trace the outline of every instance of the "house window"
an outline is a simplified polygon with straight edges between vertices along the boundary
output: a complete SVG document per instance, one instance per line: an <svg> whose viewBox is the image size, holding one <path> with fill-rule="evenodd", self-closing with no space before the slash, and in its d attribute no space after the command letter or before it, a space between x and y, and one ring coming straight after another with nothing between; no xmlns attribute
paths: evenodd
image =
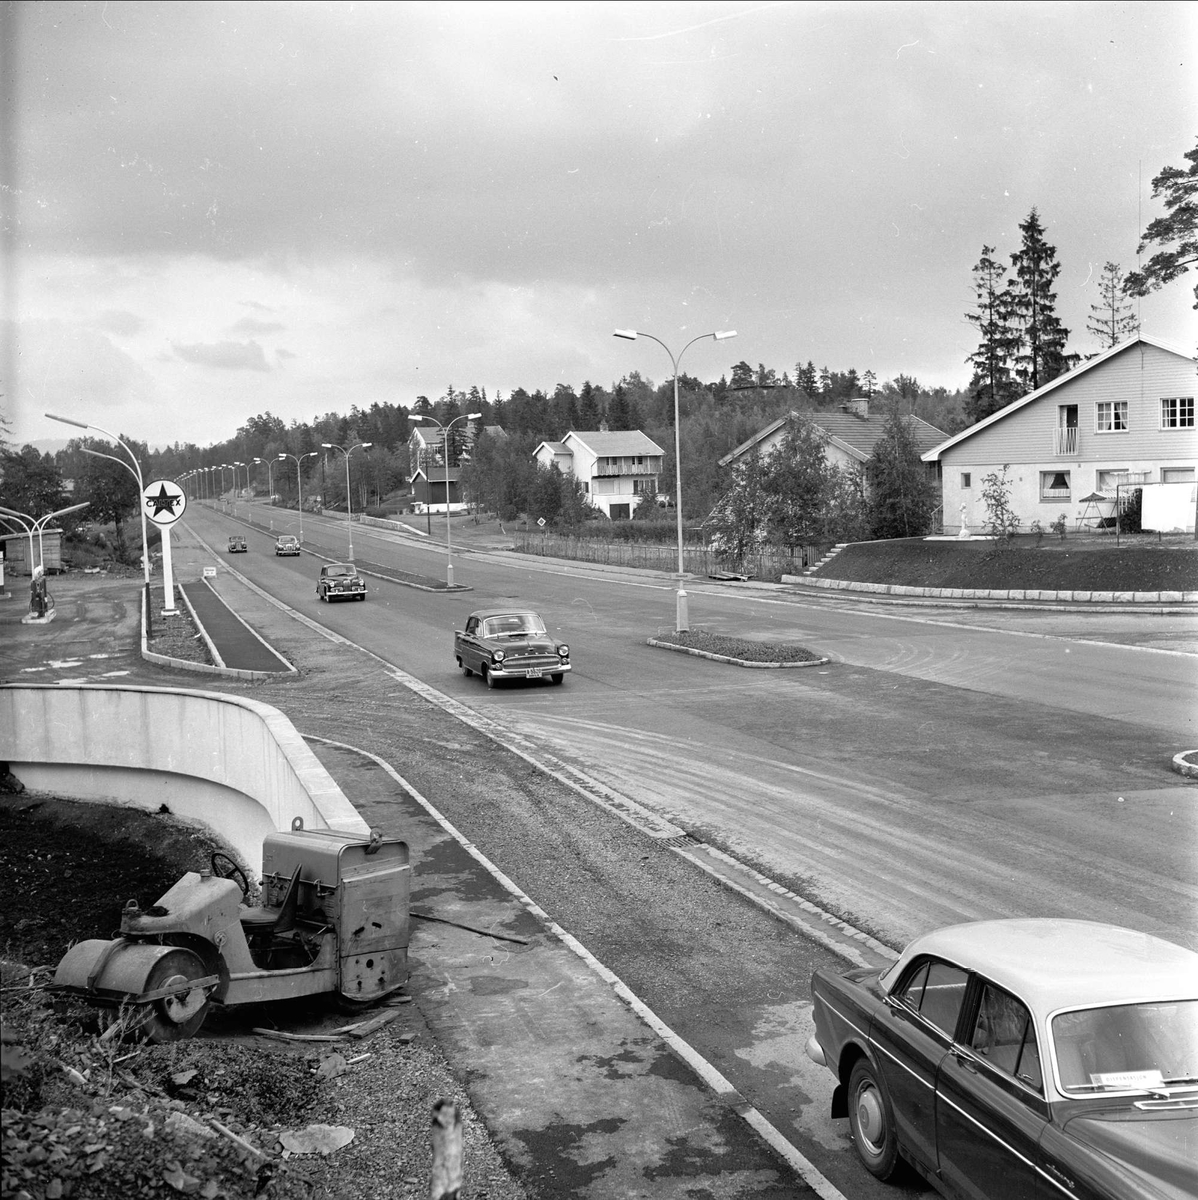
<svg viewBox="0 0 1198 1200"><path fill-rule="evenodd" d="M1129 474L1126 469L1109 469L1107 470L1099 470L1096 475L1097 490L1112 497L1116 494L1116 488L1119 484L1128 482Z"/></svg>
<svg viewBox="0 0 1198 1200"><path fill-rule="evenodd" d="M1194 428L1195 424L1194 415L1194 397L1161 398L1161 429Z"/></svg>
<svg viewBox="0 0 1198 1200"><path fill-rule="evenodd" d="M583 480L582 485L582 489L584 494L589 494L590 488L589 482Z"/></svg>
<svg viewBox="0 0 1198 1200"><path fill-rule="evenodd" d="M1040 500L1056 501L1063 500L1067 501L1071 498L1070 472L1059 472L1048 471L1040 473Z"/></svg>
<svg viewBox="0 0 1198 1200"><path fill-rule="evenodd" d="M633 480L633 490L634 494L643 495L652 495L656 493L657 489L657 480L654 476L653 477L639 478Z"/></svg>
<svg viewBox="0 0 1198 1200"><path fill-rule="evenodd" d="M1128 431L1128 401L1117 401L1115 402L1099 402L1096 406L1096 433Z"/></svg>
<svg viewBox="0 0 1198 1200"><path fill-rule="evenodd" d="M971 473L967 472L963 472L961 475L961 489L966 490L971 489Z"/></svg>
<svg viewBox="0 0 1198 1200"><path fill-rule="evenodd" d="M1195 467L1190 467L1161 468L1161 483L1186 483L1195 481Z"/></svg>

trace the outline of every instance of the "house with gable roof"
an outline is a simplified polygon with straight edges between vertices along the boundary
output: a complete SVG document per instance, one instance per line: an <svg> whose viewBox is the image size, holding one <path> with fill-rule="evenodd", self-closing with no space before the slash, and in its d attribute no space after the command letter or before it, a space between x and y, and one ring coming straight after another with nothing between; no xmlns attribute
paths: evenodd
<svg viewBox="0 0 1198 1200"><path fill-rule="evenodd" d="M658 491L664 450L641 431L601 431L570 431L559 441L546 441L539 444L534 452L535 461L546 467L555 465L564 473L570 473L581 483L590 503L612 519L628 519L637 506L647 498L654 503Z"/></svg>
<svg viewBox="0 0 1198 1200"><path fill-rule="evenodd" d="M828 436L824 455L832 465L846 468L865 465L872 457L875 447L885 432L887 417L884 413L871 413L868 399L860 397L843 402L836 411L813 411L802 413ZM801 414L792 410L763 428L718 461L721 467L731 466L751 453L766 457L785 440L789 420ZM914 444L921 454L943 442L946 434L918 417L910 416L906 418Z"/></svg>
<svg viewBox="0 0 1198 1200"><path fill-rule="evenodd" d="M1198 464L1198 433L1195 426L1195 360L1186 351L1138 333L923 453L923 461L936 466L941 477L945 533L980 532L988 521L982 490L985 476L1006 472L1010 507L1025 529L1037 520L1045 529L1063 516L1071 530L1110 517L1127 486L1142 484L1195 484ZM1189 495L1188 529L1193 532L1195 503Z"/></svg>

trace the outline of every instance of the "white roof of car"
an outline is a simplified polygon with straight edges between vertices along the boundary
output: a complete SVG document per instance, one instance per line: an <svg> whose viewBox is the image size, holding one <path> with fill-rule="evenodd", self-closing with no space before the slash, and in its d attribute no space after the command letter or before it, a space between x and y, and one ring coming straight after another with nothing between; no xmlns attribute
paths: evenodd
<svg viewBox="0 0 1198 1200"><path fill-rule="evenodd" d="M1042 918L983 921L947 927L914 939L906 948L895 967L886 973L890 983L916 955L930 954L979 973L1021 998L1041 1017L1059 1009L1156 999L1198 997L1198 953L1145 933L1103 923L1075 920Z"/></svg>

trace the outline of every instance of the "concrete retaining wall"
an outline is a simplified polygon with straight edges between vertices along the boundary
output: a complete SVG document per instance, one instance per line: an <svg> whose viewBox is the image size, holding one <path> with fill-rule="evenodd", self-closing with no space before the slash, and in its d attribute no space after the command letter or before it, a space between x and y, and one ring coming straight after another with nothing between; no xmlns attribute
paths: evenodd
<svg viewBox="0 0 1198 1200"><path fill-rule="evenodd" d="M173 814L205 824L226 840L255 872L260 866L262 837L273 830L289 828L293 817L302 816L305 826L367 834L369 828L287 718L275 708L250 699L192 690L88 685L73 687L31 685L0 687L0 757L28 789L73 798L134 806L155 811L165 803Z"/></svg>

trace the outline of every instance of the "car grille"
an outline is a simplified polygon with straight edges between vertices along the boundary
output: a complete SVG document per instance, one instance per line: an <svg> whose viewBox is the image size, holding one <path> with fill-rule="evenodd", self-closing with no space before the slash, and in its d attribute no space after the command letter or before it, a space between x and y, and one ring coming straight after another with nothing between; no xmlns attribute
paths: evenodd
<svg viewBox="0 0 1198 1200"><path fill-rule="evenodd" d="M534 653L522 655L508 655L501 664L503 670L549 669L558 667L562 660L555 654Z"/></svg>

